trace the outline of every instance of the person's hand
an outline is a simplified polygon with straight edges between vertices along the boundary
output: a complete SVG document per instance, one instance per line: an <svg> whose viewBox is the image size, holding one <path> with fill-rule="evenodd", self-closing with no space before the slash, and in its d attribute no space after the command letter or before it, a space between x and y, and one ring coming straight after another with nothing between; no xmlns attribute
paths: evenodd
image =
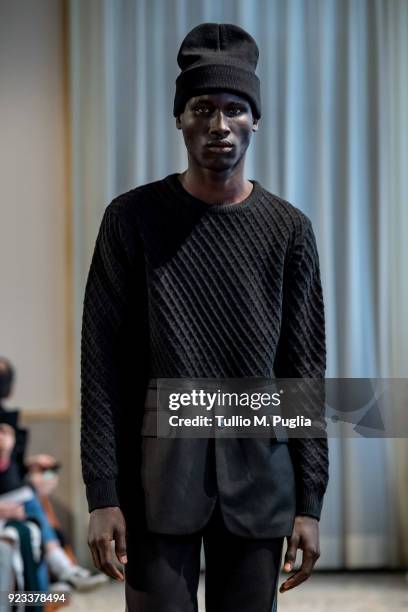
<svg viewBox="0 0 408 612"><path fill-rule="evenodd" d="M292 535L287 540L288 544L284 562L284 571L289 572L292 570L296 560L297 549L300 548L303 552L301 567L280 585L279 592L283 593L297 586L309 578L313 570L313 568L320 555L319 536L319 523L317 519L312 517L299 515L295 517Z"/></svg>
<svg viewBox="0 0 408 612"><path fill-rule="evenodd" d="M47 469L53 466L57 462L56 458L48 454L42 453L40 454L31 455L25 460L25 464L28 469L35 468L39 467L43 469Z"/></svg>
<svg viewBox="0 0 408 612"><path fill-rule="evenodd" d="M25 520L26 516L25 510L23 504L14 502L0 502L0 518L7 520Z"/></svg>
<svg viewBox="0 0 408 612"><path fill-rule="evenodd" d="M122 564L127 564L126 547L126 529L125 520L122 512L119 507L108 507L104 508L96 509L91 512L88 533L88 545L90 549L95 567L110 577L122 581L124 580L124 575L115 565L113 559L111 542L115 541L115 551L118 561Z"/></svg>

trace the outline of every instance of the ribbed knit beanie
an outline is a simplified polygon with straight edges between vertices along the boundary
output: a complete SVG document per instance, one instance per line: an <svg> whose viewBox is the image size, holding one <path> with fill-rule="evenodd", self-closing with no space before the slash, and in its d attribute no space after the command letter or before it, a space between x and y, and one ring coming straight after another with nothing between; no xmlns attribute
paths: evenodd
<svg viewBox="0 0 408 612"><path fill-rule="evenodd" d="M177 61L182 71L176 79L176 90L173 113L175 117L182 113L188 99L194 96L217 90L228 90L246 97L251 105L254 117L261 118L260 80L255 73L259 55L258 47L252 36L239 26L231 24L203 23L192 29L183 40L178 53Z"/></svg>

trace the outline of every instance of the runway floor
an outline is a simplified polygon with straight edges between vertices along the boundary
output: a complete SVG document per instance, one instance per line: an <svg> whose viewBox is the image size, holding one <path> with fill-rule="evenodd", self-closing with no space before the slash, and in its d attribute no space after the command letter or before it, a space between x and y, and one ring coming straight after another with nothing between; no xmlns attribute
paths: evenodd
<svg viewBox="0 0 408 612"><path fill-rule="evenodd" d="M349 573L321 573L315 572L308 581L284 595L279 595L278 604L278 612L344 612L345 608L349 612L402 612L408 610L408 580L404 573L353 572ZM85 594L74 594L71 599L71 604L62 609L72 612L124 612L124 585L113 581L107 585L95 591ZM204 586L202 577L199 590L200 612L205 612L204 601ZM279 584L285 579L286 575L282 574Z"/></svg>

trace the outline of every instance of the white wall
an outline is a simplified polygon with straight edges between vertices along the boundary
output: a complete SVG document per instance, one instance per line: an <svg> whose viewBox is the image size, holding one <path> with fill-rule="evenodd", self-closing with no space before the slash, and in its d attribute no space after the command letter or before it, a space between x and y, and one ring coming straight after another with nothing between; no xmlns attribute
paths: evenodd
<svg viewBox="0 0 408 612"><path fill-rule="evenodd" d="M30 412L65 412L70 402L70 368L69 216L66 72L65 63L63 2L59 0L0 0L0 173L1 185L0 208L0 283L1 287L0 354L10 358L17 368L18 378L12 403Z"/></svg>

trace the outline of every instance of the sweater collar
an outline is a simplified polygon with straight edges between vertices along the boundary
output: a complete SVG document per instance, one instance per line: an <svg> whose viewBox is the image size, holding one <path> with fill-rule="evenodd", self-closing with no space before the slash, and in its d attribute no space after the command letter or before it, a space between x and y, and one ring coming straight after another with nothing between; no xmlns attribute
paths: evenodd
<svg viewBox="0 0 408 612"><path fill-rule="evenodd" d="M203 211L204 210L211 214L238 214L250 208L253 203L259 198L261 187L259 183L255 180L251 180L253 188L250 194L244 199L237 203L227 204L209 203L197 198L188 192L183 186L178 177L178 173L172 173L165 177L164 181L172 191L174 193L180 198L188 204Z"/></svg>

